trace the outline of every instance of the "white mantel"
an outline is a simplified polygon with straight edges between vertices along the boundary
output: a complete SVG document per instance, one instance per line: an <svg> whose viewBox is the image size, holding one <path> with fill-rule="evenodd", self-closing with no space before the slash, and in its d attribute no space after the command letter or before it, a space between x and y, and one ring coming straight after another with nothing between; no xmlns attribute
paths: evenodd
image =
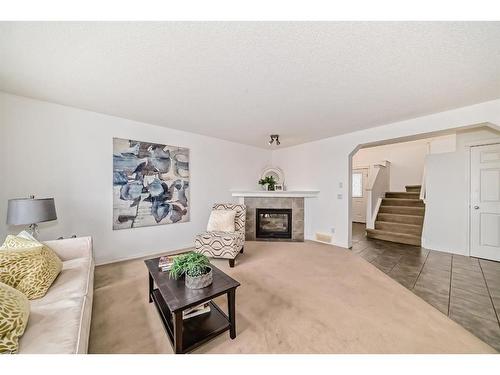
<svg viewBox="0 0 500 375"><path fill-rule="evenodd" d="M293 198L297 197L302 198L313 198L318 196L319 192L315 190L295 191L271 191L258 190L254 191L232 191L232 197L267 197L289 198L293 197Z"/></svg>

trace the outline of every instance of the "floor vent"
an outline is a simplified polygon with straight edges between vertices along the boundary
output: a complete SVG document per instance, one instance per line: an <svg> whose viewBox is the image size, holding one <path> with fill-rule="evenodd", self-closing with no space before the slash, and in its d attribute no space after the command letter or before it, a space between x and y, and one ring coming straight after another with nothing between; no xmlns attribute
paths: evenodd
<svg viewBox="0 0 500 375"><path fill-rule="evenodd" d="M332 237L330 234L324 233L316 232L315 237L316 235L316 240L319 241L324 242L331 243Z"/></svg>

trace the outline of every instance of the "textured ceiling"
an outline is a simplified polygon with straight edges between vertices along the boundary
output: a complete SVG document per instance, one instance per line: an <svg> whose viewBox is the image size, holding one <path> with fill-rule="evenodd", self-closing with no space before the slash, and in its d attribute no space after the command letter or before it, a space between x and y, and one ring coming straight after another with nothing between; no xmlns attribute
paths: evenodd
<svg viewBox="0 0 500 375"><path fill-rule="evenodd" d="M490 22L203 22L98 23L94 22L59 23L54 22L0 22L0 90L89 110L267 148L268 134L279 133L283 147L489 100L500 97L500 22Z"/></svg>

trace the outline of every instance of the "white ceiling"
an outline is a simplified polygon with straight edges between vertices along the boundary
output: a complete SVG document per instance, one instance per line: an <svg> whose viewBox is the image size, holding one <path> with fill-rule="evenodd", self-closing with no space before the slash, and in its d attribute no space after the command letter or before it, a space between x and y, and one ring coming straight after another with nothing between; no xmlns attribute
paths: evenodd
<svg viewBox="0 0 500 375"><path fill-rule="evenodd" d="M283 147L489 100L500 97L500 22L261 22L200 22L112 23L80 22L74 23L0 22L0 90L89 110L262 147L266 147L269 133L280 133Z"/></svg>

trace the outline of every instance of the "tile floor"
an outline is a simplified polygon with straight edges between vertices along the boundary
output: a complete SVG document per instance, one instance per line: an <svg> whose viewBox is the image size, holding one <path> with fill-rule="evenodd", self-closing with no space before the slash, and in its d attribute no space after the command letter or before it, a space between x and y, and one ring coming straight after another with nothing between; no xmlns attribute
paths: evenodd
<svg viewBox="0 0 500 375"><path fill-rule="evenodd" d="M496 349L500 352L500 262L496 262L429 250L419 247L365 238L365 225L353 223L353 244L352 251L371 263L430 304Z"/></svg>

